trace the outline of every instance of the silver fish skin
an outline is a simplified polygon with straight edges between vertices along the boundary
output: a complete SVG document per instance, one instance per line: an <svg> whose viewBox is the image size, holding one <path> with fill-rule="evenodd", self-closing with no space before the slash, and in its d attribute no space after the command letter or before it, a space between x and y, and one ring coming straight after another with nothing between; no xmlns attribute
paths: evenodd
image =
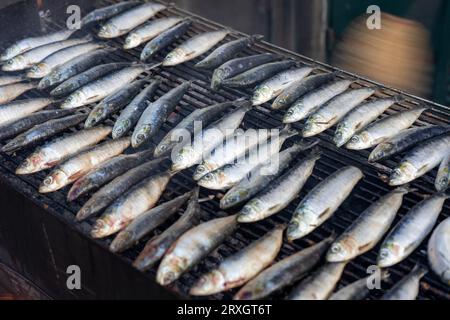
<svg viewBox="0 0 450 320"><path fill-rule="evenodd" d="M42 78L50 73L53 69L62 64L68 61L85 53L91 52L91 51L103 48L104 46L103 44L91 42L88 42L75 45L59 50L37 63L27 71L26 76L29 78L35 79Z"/></svg>
<svg viewBox="0 0 450 320"><path fill-rule="evenodd" d="M140 215L125 228L119 232L112 242L109 247L110 251L115 252L123 252L159 226L176 213L187 200L192 196L192 192L188 192L184 194L164 203L145 212Z"/></svg>
<svg viewBox="0 0 450 320"><path fill-rule="evenodd" d="M102 126L94 128L82 130L53 140L43 146L39 147L20 164L16 171L17 175L29 174L53 167L63 160L73 155L90 146L94 145L108 136L111 131L111 127Z"/></svg>
<svg viewBox="0 0 450 320"><path fill-rule="evenodd" d="M313 68L309 67L301 67L287 70L279 73L265 81L256 87L253 94L252 101L253 105L260 105L275 98L291 85L292 83L303 79L313 71Z"/></svg>
<svg viewBox="0 0 450 320"><path fill-rule="evenodd" d="M407 257L419 246L432 230L442 210L444 203L450 196L445 194L437 194L422 201L413 207L394 227L386 237L380 248L377 261L377 265L383 268L392 266L402 261Z"/></svg>
<svg viewBox="0 0 450 320"><path fill-rule="evenodd" d="M147 2L134 7L113 17L106 21L98 32L98 36L101 38L107 38L105 39L115 38L125 34L142 24L154 16L159 12L167 8L166 6L158 3L151 2Z"/></svg>
<svg viewBox="0 0 450 320"><path fill-rule="evenodd" d="M211 85L211 89L218 89L221 85L224 80L235 76L251 69L267 63L273 62L277 60L281 60L283 56L277 54L269 53L260 54L238 58L233 59L226 62L219 67L215 69L212 76Z"/></svg>
<svg viewBox="0 0 450 320"><path fill-rule="evenodd" d="M358 280L342 288L336 292L331 295L328 300L362 300L368 296L370 292L369 286L368 285L373 277L373 275L369 275L369 276ZM386 271L381 271L381 280L385 280L389 277L389 273Z"/></svg>
<svg viewBox="0 0 450 320"><path fill-rule="evenodd" d="M94 107L91 111L85 123L86 128L92 127L107 119L107 118L115 113L124 107L139 93L146 82L146 80L137 80L139 81L134 81L125 85L121 88L107 96ZM114 134L114 127L113 132Z"/></svg>
<svg viewBox="0 0 450 320"><path fill-rule="evenodd" d="M310 137L319 134L337 123L349 112L364 100L371 96L376 90L372 88L360 88L358 89L353 89L343 93L335 97L320 107L311 115L308 118L303 129L303 137Z"/></svg>
<svg viewBox="0 0 450 320"><path fill-rule="evenodd" d="M287 298L289 300L325 300L329 298L340 279L346 265L346 262L338 262L336 263L327 263L322 266L310 276L302 281L292 291Z"/></svg>
<svg viewBox="0 0 450 320"><path fill-rule="evenodd" d="M318 88L328 82L332 81L336 77L337 73L333 72L334 73L328 73L309 76L303 79L298 80L289 85L274 101L271 106L271 108L276 110L284 108L292 104L302 96L307 93Z"/></svg>
<svg viewBox="0 0 450 320"><path fill-rule="evenodd" d="M325 84L318 88L308 93L301 97L292 104L286 112L283 118L283 123L293 123L301 120L309 116L314 112L322 105L326 103L333 98L346 91L353 82L349 80L337 80L339 81L334 81L328 84Z"/></svg>
<svg viewBox="0 0 450 320"><path fill-rule="evenodd" d="M201 208L198 202L198 197L195 191L188 203L186 210L180 218L160 235L154 237L148 241L142 251L133 263L133 266L142 271L150 269L154 264L162 258L170 247L179 237L190 229L196 226L200 222Z"/></svg>
<svg viewBox="0 0 450 320"><path fill-rule="evenodd" d="M278 254L281 248L283 240L283 232L286 225L281 225L276 227L257 240L253 242L249 245L221 262L217 268L201 276L189 291L190 295L199 296L203 296L210 295L241 286L254 277L272 263Z"/></svg>
<svg viewBox="0 0 450 320"><path fill-rule="evenodd" d="M346 149L359 150L368 149L397 135L401 131L410 127L428 107L420 107L418 108L414 108L410 110L401 112L388 116L369 125L353 136L346 145Z"/></svg>
<svg viewBox="0 0 450 320"><path fill-rule="evenodd" d="M11 84L0 86L0 104L4 104L10 102L18 97L24 93L33 89L37 87L35 83L13 83L15 84Z"/></svg>
<svg viewBox="0 0 450 320"><path fill-rule="evenodd" d="M352 166L348 166L338 170L314 187L302 200L297 207L289 224L287 231L287 237L290 242L300 238L306 236L331 217L338 208L350 194L358 182L363 178L363 174L361 170Z"/></svg>
<svg viewBox="0 0 450 320"><path fill-rule="evenodd" d="M157 159L148 161L138 166L115 178L96 192L91 197L78 212L76 216L76 221L81 221L97 213L106 208L122 195L139 182L150 175L154 175L164 158Z"/></svg>
<svg viewBox="0 0 450 320"><path fill-rule="evenodd" d="M442 282L450 286L450 218L447 218L438 225L433 232L430 238L428 243L427 250L428 261L431 268L434 273L439 276Z"/></svg>
<svg viewBox="0 0 450 320"><path fill-rule="evenodd" d="M131 144L128 138L124 138L121 140L108 141L86 150L61 163L58 167L51 171L51 172L43 181L39 187L39 193L47 193L56 191L75 181L86 174L96 166L121 153Z"/></svg>
<svg viewBox="0 0 450 320"><path fill-rule="evenodd" d="M0 125L4 125L13 121L19 120L24 118L35 112L43 109L53 103L54 103L54 100L50 98L33 98L35 99L30 99L14 101L6 104L0 105Z"/></svg>
<svg viewBox="0 0 450 320"><path fill-rule="evenodd" d="M6 49L0 57L0 61L5 61L25 52L37 47L45 45L51 43L64 40L70 37L76 30L65 29L53 33L35 37L31 37L19 40L12 45Z"/></svg>
<svg viewBox="0 0 450 320"><path fill-rule="evenodd" d="M11 152L19 150L41 141L80 123L86 119L87 114L75 114L73 115L57 119L50 120L43 123L35 126L23 133L10 140L7 144L3 146L1 150L4 152ZM62 110L61 111L69 112L72 110Z"/></svg>
<svg viewBox="0 0 450 320"><path fill-rule="evenodd" d="M174 282L184 273L188 271L198 263L216 248L229 236L236 230L238 226L235 215L213 219L203 223L188 230L175 241L168 250L160 263L157 273L156 279L158 283L164 286Z"/></svg>
<svg viewBox="0 0 450 320"><path fill-rule="evenodd" d="M253 36L243 37L238 39L227 43L222 45L216 49L210 54L201 61L194 66L198 68L210 69L214 69L220 66L227 61L231 59L238 53L242 51L246 48L252 46L254 42L264 37L261 35L251 35Z"/></svg>
<svg viewBox="0 0 450 320"><path fill-rule="evenodd" d="M93 238L103 238L118 232L124 228L140 215L155 206L161 196L174 173L170 172L163 172L147 178L140 182L114 201L96 221L90 233Z"/></svg>
<svg viewBox="0 0 450 320"><path fill-rule="evenodd" d="M143 143L151 138L156 134L168 117L174 110L184 95L191 86L192 82L188 81L181 84L171 90L152 103L148 103L146 108L142 113L134 129L131 140L134 148L138 147Z"/></svg>
<svg viewBox="0 0 450 320"><path fill-rule="evenodd" d="M404 195L409 192L408 188L400 187L383 196L366 209L336 240L331 246L327 254L326 258L328 262L337 262L348 261L371 250L382 238L389 229L393 222L398 211L402 204Z"/></svg>
<svg viewBox="0 0 450 320"><path fill-rule="evenodd" d="M278 161L274 159L270 159L264 163L259 164L253 169L238 183L229 190L220 200L220 209L227 209L249 200L260 191L264 189L267 186L281 174L291 161L302 149L301 145L296 144L291 147L284 150L274 156L278 157Z"/></svg>
<svg viewBox="0 0 450 320"><path fill-rule="evenodd" d="M81 27L83 27L89 24L110 18L122 12L132 8L140 4L140 1L124 1L112 5L96 9L84 16L80 23Z"/></svg>
<svg viewBox="0 0 450 320"><path fill-rule="evenodd" d="M416 265L412 271L404 277L382 296L380 300L414 300L417 298L419 291L419 286L421 278L428 272L427 268L422 266Z"/></svg>
<svg viewBox="0 0 450 320"><path fill-rule="evenodd" d="M24 75L9 75L5 74L0 76L0 86L1 86L18 83L19 82L21 82L27 79Z"/></svg>
<svg viewBox="0 0 450 320"><path fill-rule="evenodd" d="M259 300L265 298L278 291L288 286L301 278L318 265L334 238L328 237L320 242L310 246L277 262L260 273L241 288L233 297L234 300Z"/></svg>
<svg viewBox="0 0 450 320"><path fill-rule="evenodd" d="M38 47L26 52L16 56L13 58L5 62L2 66L2 71L17 71L26 69L31 67L35 64L38 63L50 55L60 50L78 44L85 43L90 40L85 38L78 39L72 39L55 42L42 46Z"/></svg>
<svg viewBox="0 0 450 320"><path fill-rule="evenodd" d="M194 135L192 143L184 146L174 154L172 154L172 170L180 170L191 167L196 164L199 164L205 155L209 155L212 150L225 139L233 134L235 130L239 127L245 115L251 108L246 101L243 105L211 124L201 132Z"/></svg>
<svg viewBox="0 0 450 320"><path fill-rule="evenodd" d="M337 147L340 147L347 143L354 135L375 120L395 103L399 102L402 99L399 95L394 97L378 99L361 104L347 114L338 124L336 128L334 139L333 139Z"/></svg>
<svg viewBox="0 0 450 320"><path fill-rule="evenodd" d="M228 30L221 30L219 31L215 31L207 32L196 35L189 39L184 42L169 53L167 55L164 59L162 63L163 66L174 66L194 59L199 56L208 51L216 45L227 36L231 32Z"/></svg>
<svg viewBox="0 0 450 320"><path fill-rule="evenodd" d="M289 205L298 195L298 194L312 173L316 162L320 157L320 152L313 152L305 158L299 161L290 169L282 175L273 181L269 187L265 189L247 203L239 212L237 220L241 223L246 223L259 221L279 212Z"/></svg>
<svg viewBox="0 0 450 320"><path fill-rule="evenodd" d="M448 132L450 132L450 126L427 125L427 126L413 128L404 130L399 133L393 137L379 144L374 149L371 153L368 159L369 162L376 162L384 159L399 153L420 142Z"/></svg>
<svg viewBox="0 0 450 320"><path fill-rule="evenodd" d="M437 175L435 181L435 187L437 191L444 191L449 187L450 181L450 153L445 157L444 157L439 167Z"/></svg>
<svg viewBox="0 0 450 320"><path fill-rule="evenodd" d="M170 131L167 134L159 143L155 148L154 157L158 157L166 155L176 146L181 147L185 145L188 141L184 137L180 143L180 133L187 133L191 135L194 134L195 123L201 123L202 127L206 127L220 114L231 107L234 103L238 103L240 101L228 101L230 102L219 103L201 109L197 109L190 114L181 121Z"/></svg>
<svg viewBox="0 0 450 320"><path fill-rule="evenodd" d="M147 42L167 30L179 23L184 19L180 17L167 17L153 20L138 28L129 33L125 39L123 47L125 49L131 49L136 47L143 43Z"/></svg>
<svg viewBox="0 0 450 320"><path fill-rule="evenodd" d="M389 186L396 186L410 182L420 177L429 171L438 166L443 159L450 151L450 133L445 134L426 141L409 151L396 168L392 172L389 178Z"/></svg>

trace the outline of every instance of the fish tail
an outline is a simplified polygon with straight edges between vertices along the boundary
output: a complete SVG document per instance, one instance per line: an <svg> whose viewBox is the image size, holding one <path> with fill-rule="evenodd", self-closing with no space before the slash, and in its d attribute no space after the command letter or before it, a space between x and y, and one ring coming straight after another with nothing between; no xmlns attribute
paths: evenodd
<svg viewBox="0 0 450 320"><path fill-rule="evenodd" d="M405 101L405 97L403 95L399 94L392 96L392 98L395 102L396 103L402 102Z"/></svg>
<svg viewBox="0 0 450 320"><path fill-rule="evenodd" d="M390 276L390 274L388 270L382 270L381 273L381 280L383 280L383 281L388 279Z"/></svg>
<svg viewBox="0 0 450 320"><path fill-rule="evenodd" d="M406 194L407 193L419 191L418 190L417 188L413 188L408 184L401 186L395 189L394 192Z"/></svg>
<svg viewBox="0 0 450 320"><path fill-rule="evenodd" d="M264 35L258 34L253 35L249 36L250 40L253 42L255 42L264 38Z"/></svg>
<svg viewBox="0 0 450 320"><path fill-rule="evenodd" d="M303 151L305 150L312 149L312 152L310 153L310 157L319 159L322 153L322 152L319 147L314 147L317 146L319 144L320 140L318 139L304 139L297 143Z"/></svg>
<svg viewBox="0 0 450 320"><path fill-rule="evenodd" d="M291 137L295 136L299 134L299 131L295 129L294 130L290 124L286 124L280 131L279 136L287 139Z"/></svg>
<svg viewBox="0 0 450 320"><path fill-rule="evenodd" d="M419 263L417 264L416 264L411 272L414 275L420 279L428 273L428 268L425 266Z"/></svg>

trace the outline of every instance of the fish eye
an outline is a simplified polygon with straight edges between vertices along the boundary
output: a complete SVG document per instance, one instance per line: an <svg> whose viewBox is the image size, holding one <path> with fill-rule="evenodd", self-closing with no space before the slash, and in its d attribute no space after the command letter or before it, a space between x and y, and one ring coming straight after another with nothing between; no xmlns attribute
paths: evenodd
<svg viewBox="0 0 450 320"><path fill-rule="evenodd" d="M49 176L46 178L45 178L43 182L45 186L46 185L48 186L52 184L53 184L53 177Z"/></svg>
<svg viewBox="0 0 450 320"><path fill-rule="evenodd" d="M204 178L205 180L209 181L213 180L213 175L210 173L209 173L205 175Z"/></svg>
<svg viewBox="0 0 450 320"><path fill-rule="evenodd" d="M360 141L359 136L354 136L351 138L351 142L354 143L358 143Z"/></svg>
<svg viewBox="0 0 450 320"><path fill-rule="evenodd" d="M161 150L165 150L166 149L166 145L164 144L162 145L160 145L159 148Z"/></svg>
<svg viewBox="0 0 450 320"><path fill-rule="evenodd" d="M336 253L338 253L342 251L341 249L342 249L340 245L338 244L333 244L331 247L331 252Z"/></svg>
<svg viewBox="0 0 450 320"><path fill-rule="evenodd" d="M204 166L200 165L197 167L197 171L200 173L207 171L206 170Z"/></svg>

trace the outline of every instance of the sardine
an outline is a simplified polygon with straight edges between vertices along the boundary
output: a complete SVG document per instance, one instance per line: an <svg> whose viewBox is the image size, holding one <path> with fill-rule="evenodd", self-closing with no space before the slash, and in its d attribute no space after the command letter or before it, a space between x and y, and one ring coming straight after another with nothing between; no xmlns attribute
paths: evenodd
<svg viewBox="0 0 450 320"><path fill-rule="evenodd" d="M10 102L24 93L33 89L37 87L35 83L13 83L15 84L11 84L0 86L0 104L4 104Z"/></svg>
<svg viewBox="0 0 450 320"><path fill-rule="evenodd" d="M247 203L239 212L237 220L241 223L246 223L259 221L279 212L289 205L298 195L298 194L312 173L316 162L320 157L320 152L316 151L313 152L305 158L299 161L283 174L272 182L270 186L265 189Z"/></svg>
<svg viewBox="0 0 450 320"><path fill-rule="evenodd" d="M389 185L395 186L407 183L422 176L429 171L438 166L443 159L450 151L450 135L448 132L447 134L434 138L423 143L413 149L406 154L397 167L393 170L389 179Z"/></svg>
<svg viewBox="0 0 450 320"><path fill-rule="evenodd" d="M58 164L61 160L65 159L73 155L90 146L94 145L108 136L111 131L110 127L101 126L72 133L62 137L53 140L43 146L39 147L20 164L16 171L17 175L25 174L29 174L53 167Z"/></svg>
<svg viewBox="0 0 450 320"><path fill-rule="evenodd" d="M130 9L115 16L111 18L103 24L98 33L99 38L105 38L109 39L118 37L127 33L145 22L154 16L159 12L167 8L166 6L158 3L151 2L147 2L139 5L138 6L134 6Z"/></svg>
<svg viewBox="0 0 450 320"><path fill-rule="evenodd" d="M427 249L428 261L430 266L434 273L440 277L441 281L447 285L450 285L450 218L447 218L438 225L433 232L429 240Z"/></svg>
<svg viewBox="0 0 450 320"><path fill-rule="evenodd" d="M310 233L331 217L338 208L350 194L358 182L363 178L363 174L361 170L352 166L347 166L335 172L315 186L302 200L297 207L289 224L287 231L287 237L290 242L305 236Z"/></svg>
<svg viewBox="0 0 450 320"><path fill-rule="evenodd" d="M35 99L30 99L14 101L6 104L0 105L0 125L3 125L26 117L35 112L43 109L53 103L54 103L54 99L44 98L33 98Z"/></svg>
<svg viewBox="0 0 450 320"><path fill-rule="evenodd" d="M158 52L164 49L174 42L179 38L186 33L190 26L191 26L192 22L191 20L184 20L184 21L163 32L147 43L143 49L140 56L140 61L145 61L151 58Z"/></svg>
<svg viewBox="0 0 450 320"><path fill-rule="evenodd" d="M19 82L21 82L27 79L24 75L9 75L5 74L0 76L0 86L1 86L18 83Z"/></svg>
<svg viewBox="0 0 450 320"><path fill-rule="evenodd" d="M132 169L122 175L117 177L97 191L91 197L78 212L76 216L76 220L79 221L83 220L99 212L107 207L127 191L134 185L155 172L160 165L164 158L157 159L148 161Z"/></svg>
<svg viewBox="0 0 450 320"><path fill-rule="evenodd" d="M129 33L125 39L123 47L125 49L131 49L136 47L143 43L145 43L154 38L163 32L169 29L177 24L183 20L183 18L177 17L167 17L153 20L138 28Z"/></svg>
<svg viewBox="0 0 450 320"><path fill-rule="evenodd" d="M132 8L136 6L142 2L136 1L124 1L108 6L93 10L85 16L83 18L81 21L81 27L85 26L92 23L110 18L124 11Z"/></svg>
<svg viewBox="0 0 450 320"><path fill-rule="evenodd" d="M343 232L331 246L327 254L326 258L328 262L337 262L348 261L371 250L382 238L389 229L393 222L398 211L401 207L404 196L410 189L400 187L383 196L363 211L357 219Z"/></svg>
<svg viewBox="0 0 450 320"><path fill-rule="evenodd" d="M329 237L311 246L289 256L279 261L263 271L251 280L234 295L233 300L259 300L267 297L273 293L277 292L300 279L316 266L321 260L334 237Z"/></svg>
<svg viewBox="0 0 450 320"><path fill-rule="evenodd" d="M122 138L124 139L108 141L86 150L63 162L54 169L50 173L42 182L39 188L39 193L47 193L56 191L72 183L86 174L96 166L121 153L131 144L129 138Z"/></svg>
<svg viewBox="0 0 450 320"><path fill-rule="evenodd" d="M188 81L181 84L171 90L152 103L147 103L147 106L138 120L133 132L131 140L133 148L136 148L146 141L153 137L158 131L171 113L173 112L183 96L191 86L192 82Z"/></svg>
<svg viewBox="0 0 450 320"><path fill-rule="evenodd" d="M224 63L233 58L236 54L253 45L253 43L260 39L264 37L261 35L251 35L253 36L243 37L238 39L227 43L222 45L216 49L210 54L201 61L194 66L198 68L210 69L214 69L220 66Z"/></svg>
<svg viewBox="0 0 450 320"><path fill-rule="evenodd" d="M231 32L228 30L221 30L219 31L214 31L202 33L194 36L184 42L178 46L165 57L162 63L163 66L174 66L191 60L199 56L208 51L216 45L227 36Z"/></svg>
<svg viewBox="0 0 450 320"><path fill-rule="evenodd" d="M374 276L372 274L364 278L358 280L342 288L330 296L329 300L362 300L368 296L370 292L369 285L371 280L372 280ZM390 277L388 271L381 271L381 280L385 280Z"/></svg>
<svg viewBox="0 0 450 320"><path fill-rule="evenodd" d="M254 277L272 263L278 254L282 245L283 239L283 232L286 225L279 225L260 238L231 256L224 259L218 267L201 276L191 288L188 294L196 296L203 296L210 295L241 286Z"/></svg>
<svg viewBox="0 0 450 320"><path fill-rule="evenodd" d="M435 187L437 191L444 191L448 188L450 181L450 153L445 157L444 157L439 167L437 175L435 181Z"/></svg>
<svg viewBox="0 0 450 320"><path fill-rule="evenodd" d="M347 114L337 125L335 135L333 139L337 147L340 147L347 143L353 136L379 117L382 114L395 103L402 101L403 97L399 96L398 96L388 98L378 99L361 104Z"/></svg>
<svg viewBox="0 0 450 320"><path fill-rule="evenodd" d="M348 80L338 80L322 86L317 89L310 92L301 97L292 104L292 105L287 111L283 118L283 123L291 123L299 121L309 116L319 108L320 106L347 90L352 83L352 81Z"/></svg>
<svg viewBox="0 0 450 320"><path fill-rule="evenodd" d="M420 116L428 107L419 107L406 111L399 112L381 119L371 124L358 133L354 135L346 145L346 149L358 150L367 149L372 147L393 137L403 130L409 128Z"/></svg>
<svg viewBox="0 0 450 320"><path fill-rule="evenodd" d="M266 102L271 100L279 95L287 88L293 83L303 79L310 73L312 72L313 68L309 67L302 67L300 68L290 69L279 73L265 81L256 87L253 94L252 101L253 105L260 105Z"/></svg>
<svg viewBox="0 0 450 320"><path fill-rule="evenodd" d="M412 271L404 277L382 296L380 300L414 300L418 297L420 280L428 271L426 267L416 265Z"/></svg>
<svg viewBox="0 0 450 320"><path fill-rule="evenodd" d="M432 230L442 210L444 203L450 196L443 194L437 194L422 201L414 206L394 227L386 237L381 246L377 261L378 266L383 268L392 266L402 261L416 249L428 235Z"/></svg>
<svg viewBox="0 0 450 320"><path fill-rule="evenodd" d="M346 266L346 262L340 262L336 263L327 263L322 266L312 275L300 282L287 297L288 300L325 300L329 298L340 279Z"/></svg>
<svg viewBox="0 0 450 320"><path fill-rule="evenodd" d="M343 117L360 103L372 95L376 90L372 88L361 88L357 89L353 89L343 93L335 97L320 107L311 115L308 118L303 129L303 137L308 137L316 135L324 131L340 121Z"/></svg>

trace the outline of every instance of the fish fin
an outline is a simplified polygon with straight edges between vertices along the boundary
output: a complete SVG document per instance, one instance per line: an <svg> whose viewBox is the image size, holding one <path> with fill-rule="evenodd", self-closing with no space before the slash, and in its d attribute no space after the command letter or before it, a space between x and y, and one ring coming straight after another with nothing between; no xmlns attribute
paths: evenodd
<svg viewBox="0 0 450 320"><path fill-rule="evenodd" d="M365 250L371 247L372 243L371 242L367 242L369 243L363 244L363 245L358 247L358 251L360 252Z"/></svg>
<svg viewBox="0 0 450 320"><path fill-rule="evenodd" d="M362 122L361 121L357 123L355 127L356 130L359 130L362 126Z"/></svg>
<svg viewBox="0 0 450 320"><path fill-rule="evenodd" d="M317 124L326 125L331 123L338 118L336 117L338 116L335 116L333 117L329 120L325 122L324 121L320 121L314 122Z"/></svg>
<svg viewBox="0 0 450 320"><path fill-rule="evenodd" d="M77 172L70 177L74 179L74 180L78 180L80 178L85 175L82 171L79 171Z"/></svg>
<svg viewBox="0 0 450 320"><path fill-rule="evenodd" d="M194 52L196 51L192 51L190 52L189 52L185 55L188 57L196 53Z"/></svg>
<svg viewBox="0 0 450 320"><path fill-rule="evenodd" d="M318 215L318 217L319 219L325 216L330 212L331 212L331 208L329 207L327 208L323 211L323 212Z"/></svg>
<svg viewBox="0 0 450 320"><path fill-rule="evenodd" d="M418 173L421 174L426 173L428 170L428 165L427 164L423 165L423 166L419 168Z"/></svg>

